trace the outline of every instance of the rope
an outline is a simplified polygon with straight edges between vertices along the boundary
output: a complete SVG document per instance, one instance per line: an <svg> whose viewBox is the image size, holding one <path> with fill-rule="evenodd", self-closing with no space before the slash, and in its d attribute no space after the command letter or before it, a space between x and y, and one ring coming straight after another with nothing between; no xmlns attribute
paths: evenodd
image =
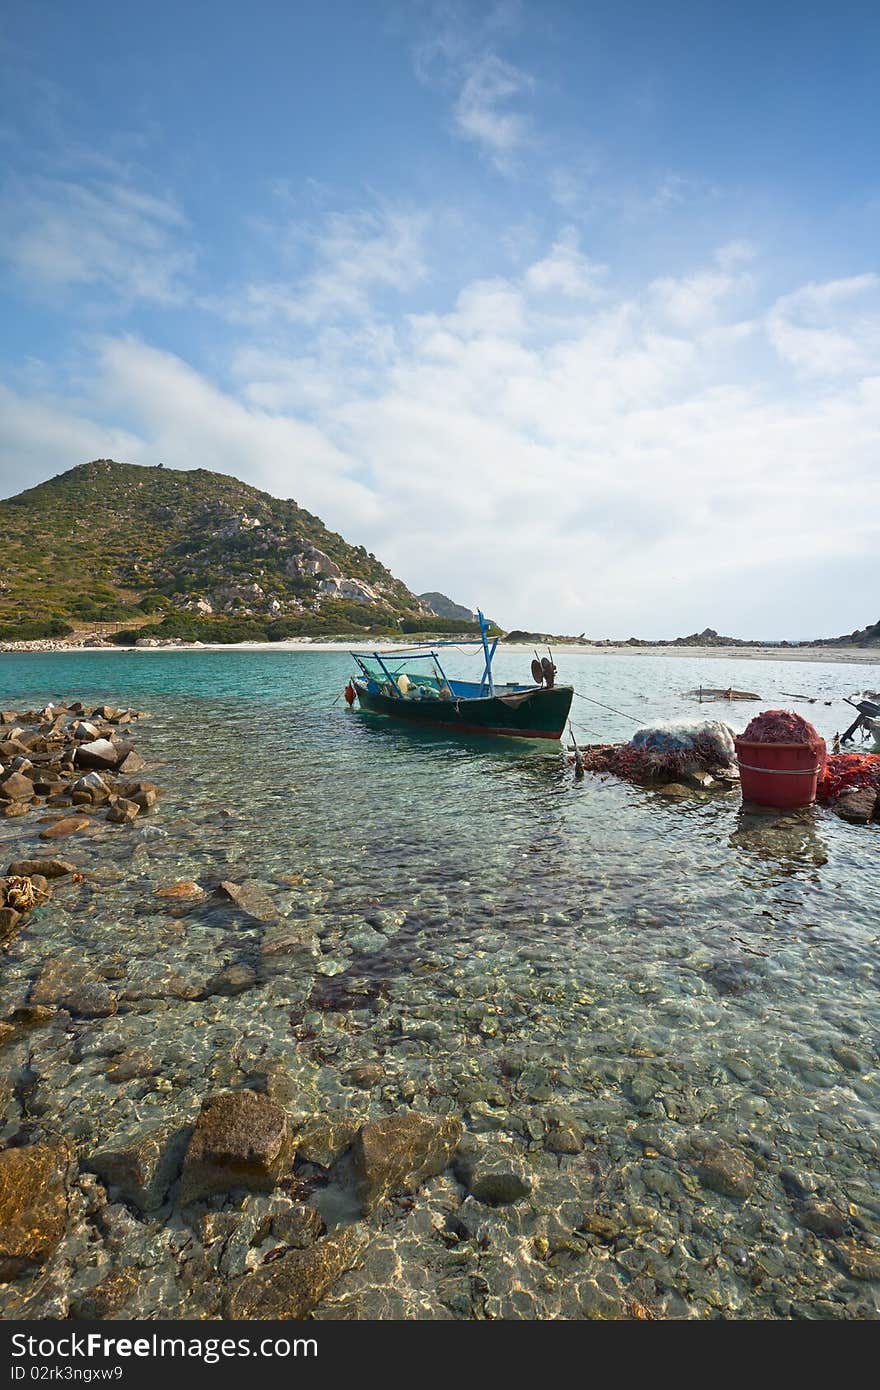
<svg viewBox="0 0 880 1390"><path fill-rule="evenodd" d="M615 708L602 703L575 691L574 693L576 697L589 702L629 720L638 725L643 725L643 718L637 718Z"/></svg>

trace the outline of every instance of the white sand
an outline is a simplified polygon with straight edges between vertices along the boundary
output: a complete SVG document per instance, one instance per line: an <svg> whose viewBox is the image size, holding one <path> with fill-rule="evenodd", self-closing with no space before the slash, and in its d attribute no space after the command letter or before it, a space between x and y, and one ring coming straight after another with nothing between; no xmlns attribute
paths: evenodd
<svg viewBox="0 0 880 1390"><path fill-rule="evenodd" d="M825 664L858 664L880 666L880 650L852 647L770 647L596 646L576 644L560 644L553 647L554 654L597 656L648 656L655 657L800 662L819 662ZM66 646L60 651L71 653L121 651L148 655L158 652L176 651L321 652L377 651L392 652L410 649L414 643L371 642L367 639L343 641L312 641L292 639L278 642L255 642L235 644L183 644L171 647L88 647ZM530 652L534 650L531 644L502 643L498 650ZM37 643L32 650L40 650Z"/></svg>

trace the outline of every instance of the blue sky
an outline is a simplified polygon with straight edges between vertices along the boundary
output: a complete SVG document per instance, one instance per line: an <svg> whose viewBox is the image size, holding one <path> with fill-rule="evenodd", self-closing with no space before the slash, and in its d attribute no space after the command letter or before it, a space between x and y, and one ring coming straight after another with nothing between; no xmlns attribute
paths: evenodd
<svg viewBox="0 0 880 1390"><path fill-rule="evenodd" d="M95 455L225 471L300 502L379 555L415 589L439 588L512 624L600 635L673 635L710 625L735 635L831 635L877 619L880 428L880 175L876 151L880 9L866 4L592 4L558 0L386 0L136 5L85 1L0 7L0 157L0 493L9 494Z"/></svg>

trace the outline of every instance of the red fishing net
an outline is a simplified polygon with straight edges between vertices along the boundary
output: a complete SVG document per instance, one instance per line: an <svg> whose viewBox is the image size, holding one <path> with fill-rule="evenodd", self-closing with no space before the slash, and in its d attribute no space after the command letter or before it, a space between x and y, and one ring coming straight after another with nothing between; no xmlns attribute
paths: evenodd
<svg viewBox="0 0 880 1390"><path fill-rule="evenodd" d="M818 798L823 801L833 802L843 795L852 791L870 788L880 792L880 754L847 753L828 756L826 761L824 774L818 788Z"/></svg>
<svg viewBox="0 0 880 1390"><path fill-rule="evenodd" d="M763 712L752 719L741 737L745 742L805 745L811 748L820 767L824 766L826 755L826 745L824 740L810 723L794 712L783 710L772 710Z"/></svg>

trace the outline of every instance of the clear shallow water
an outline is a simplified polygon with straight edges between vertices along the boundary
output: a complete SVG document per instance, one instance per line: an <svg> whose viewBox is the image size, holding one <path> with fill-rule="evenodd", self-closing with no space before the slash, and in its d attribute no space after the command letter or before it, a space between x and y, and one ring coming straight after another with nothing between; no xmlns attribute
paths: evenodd
<svg viewBox="0 0 880 1390"><path fill-rule="evenodd" d="M10 952L3 969L4 1006L21 1002L53 961L74 981L91 972L121 994L119 1014L31 1036L29 1107L47 1128L74 1135L85 1151L137 1119L194 1113L207 1089L282 1070L298 1113L380 1114L409 1103L460 1115L470 1130L508 1140L535 1183L530 1201L494 1209L466 1200L447 1176L426 1187L413 1213L386 1225L362 1269L344 1277L321 1316L567 1316L626 1313L634 1302L673 1316L876 1315L877 1284L852 1277L840 1244L804 1227L802 1206L812 1198L837 1204L853 1223L844 1238L868 1249L878 1240L877 828L851 828L821 809L781 816L745 814L736 795L673 800L608 779L574 783L558 748L420 734L333 704L352 665L346 654L262 652L9 655L0 659L0 706L79 697L149 709L137 739L166 795L148 824L124 831L102 825L69 848L88 881L59 891ZM641 721L701 713L683 693L702 684L757 690L767 704L799 707L826 736L850 722L841 697L878 683L878 667L566 654L559 679ZM187 911L156 907L155 886L177 879L258 881L284 915L316 932L319 961L259 963L264 929L213 902ZM722 1196L695 1177L695 1144L722 1139L755 1169L746 1200ZM179 1258L164 1226L153 1251L156 1281L138 1313L182 1314ZM574 726L582 741L624 739L636 724L576 699ZM260 984L235 998L193 999L223 964L255 963ZM35 844L32 821L0 822L0 845L7 860ZM141 1055L140 1073L122 1084L107 1082L108 1057ZM143 1223L133 1223L123 1244L126 1262L146 1260ZM741 729L758 706L703 706ZM380 1062L372 1090L349 1084L353 1064ZM500 657L499 679L525 677L527 653ZM584 1149L560 1156L552 1144L560 1125L574 1130ZM585 1211L615 1223L613 1241L584 1229ZM454 655L449 673L469 676L475 660ZM94 1278L72 1254L70 1284ZM782 690L817 696L820 704L797 706Z"/></svg>

